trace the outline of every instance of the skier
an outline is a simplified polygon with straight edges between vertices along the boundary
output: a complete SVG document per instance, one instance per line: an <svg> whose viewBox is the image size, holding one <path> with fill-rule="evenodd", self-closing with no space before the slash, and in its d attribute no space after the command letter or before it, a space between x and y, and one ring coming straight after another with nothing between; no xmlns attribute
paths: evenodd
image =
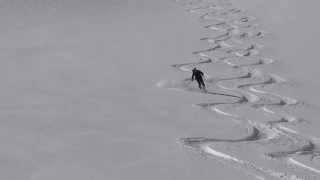
<svg viewBox="0 0 320 180"><path fill-rule="evenodd" d="M200 89L206 90L206 89L203 78L204 74L203 72L195 68L192 70L192 82L195 78L197 81L198 85Z"/></svg>

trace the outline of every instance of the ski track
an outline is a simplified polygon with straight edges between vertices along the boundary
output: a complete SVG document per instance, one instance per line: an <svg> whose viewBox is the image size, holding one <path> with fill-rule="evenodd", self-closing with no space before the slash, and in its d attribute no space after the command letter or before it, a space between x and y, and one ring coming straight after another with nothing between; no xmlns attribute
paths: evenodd
<svg viewBox="0 0 320 180"><path fill-rule="evenodd" d="M270 34L260 28L258 19L249 15L247 11L233 6L228 0L175 0L188 12L198 16L200 22L206 30L212 31L215 35L200 38L201 41L208 41L209 48L193 51L192 54L199 57L199 61L171 65L172 67L181 72L191 72L191 69L197 66L213 63L222 63L236 72L242 72L238 75L233 77L227 77L213 78L209 74L205 74L205 81L208 86L216 86L217 90L209 90L206 92L198 90L190 85L191 77L178 82L172 81L162 81L157 84L158 87L198 93L202 93L208 96L221 96L226 98L222 101L216 102L205 102L196 104L196 106L213 112L241 123L244 126L250 129L250 134L242 138L234 139L229 139L205 137L190 137L180 138L180 142L185 146L204 153L212 157L221 162L226 163L233 167L241 170L245 173L258 179L266 179L303 180L312 178L320 179L320 170L315 167L305 164L295 159L297 157L310 157L311 163L314 157L320 155L320 151L317 144L313 139L285 125L298 125L305 119L282 112L278 112L272 108L280 108L288 106L298 106L301 102L293 98L266 91L264 87L272 84L274 85L285 83L286 79L280 76L261 71L260 67L270 65L272 65L275 60L271 58L261 56L260 53L263 49L264 38ZM248 160L240 155L232 155L227 152L223 152L219 151L214 148L217 143L224 143L226 147L238 144L249 143L261 147L265 153L260 155L267 157L264 161L271 161L275 160L286 168L279 170L272 167L264 167ZM235 110L242 107L252 108L258 112L264 113L270 115L267 117L277 117L263 123L257 119L252 120L242 115L225 111L225 107ZM279 146L279 151L270 151L265 147L270 146ZM295 168L305 173L296 174ZM248 149L255 153L259 153L252 149Z"/></svg>

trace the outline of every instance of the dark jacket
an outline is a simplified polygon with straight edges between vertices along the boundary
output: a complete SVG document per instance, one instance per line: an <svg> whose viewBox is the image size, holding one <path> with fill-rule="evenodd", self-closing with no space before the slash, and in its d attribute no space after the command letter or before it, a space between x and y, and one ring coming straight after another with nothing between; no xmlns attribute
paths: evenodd
<svg viewBox="0 0 320 180"><path fill-rule="evenodd" d="M202 71L195 69L193 70L192 71L193 75L192 73L192 80L193 82L194 78L197 80L202 80L202 78L204 75L204 73Z"/></svg>

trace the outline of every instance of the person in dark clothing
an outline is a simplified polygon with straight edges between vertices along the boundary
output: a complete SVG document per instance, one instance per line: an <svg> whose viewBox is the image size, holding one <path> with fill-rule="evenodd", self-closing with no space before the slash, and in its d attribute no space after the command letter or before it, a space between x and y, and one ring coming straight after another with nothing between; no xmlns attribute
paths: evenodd
<svg viewBox="0 0 320 180"><path fill-rule="evenodd" d="M192 70L192 82L195 78L197 82L200 89L204 89L204 90L206 89L205 84L203 79L204 73L201 71L195 68Z"/></svg>

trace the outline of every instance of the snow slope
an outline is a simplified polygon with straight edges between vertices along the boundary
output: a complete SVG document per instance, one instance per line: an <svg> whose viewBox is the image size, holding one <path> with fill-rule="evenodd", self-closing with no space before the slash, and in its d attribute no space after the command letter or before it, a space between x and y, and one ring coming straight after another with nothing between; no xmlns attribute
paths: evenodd
<svg viewBox="0 0 320 180"><path fill-rule="evenodd" d="M199 112L188 104L197 100L197 95L178 94L155 87L158 80L177 77L175 71L169 68L170 64L190 58L189 51L195 47L192 41L201 29L195 26L195 22L190 19L172 1L140 0L129 1L79 0L30 0L24 1L14 0L0 2L1 69L0 74L1 82L0 105L1 109L0 136L1 149L0 154L0 179L13 180L31 179L36 180L59 180L152 179L189 179L212 177L212 167L226 173L217 175L224 180L234 176L227 173L219 164L200 157L190 157L183 147L177 143L179 137L198 132L203 132L209 121L197 123L193 120L202 117L209 119L210 115Z"/></svg>
<svg viewBox="0 0 320 180"><path fill-rule="evenodd" d="M95 180L190 179L291 179L319 178L318 137L318 106L319 99L316 95L320 88L317 78L317 48L319 27L315 20L308 21L317 17L316 2L308 3L296 0L265 1L241 0L232 2L233 6L247 10L270 35L262 42L266 44L265 50L256 51L268 56L257 61L249 58L244 64L237 60L225 60L223 64L209 61L203 56L199 64L199 54L215 51L216 47L208 47L207 40L213 40L208 35L214 26L203 27L199 21L199 14L186 11L183 4L172 1L142 0L88 0L1 0L0 5L0 58L0 80L1 84L0 103L1 118L0 123L0 179L17 180L86 180L91 179ZM196 65L205 71L211 92L207 95L197 90L195 83L185 83L190 76L189 68ZM239 69L258 66L262 68L242 74ZM218 38L221 43L228 36L223 35ZM236 55L247 56L240 51L233 51ZM236 85L240 90L229 90ZM240 118L248 114L246 121ZM266 71L270 76L264 76Z"/></svg>

